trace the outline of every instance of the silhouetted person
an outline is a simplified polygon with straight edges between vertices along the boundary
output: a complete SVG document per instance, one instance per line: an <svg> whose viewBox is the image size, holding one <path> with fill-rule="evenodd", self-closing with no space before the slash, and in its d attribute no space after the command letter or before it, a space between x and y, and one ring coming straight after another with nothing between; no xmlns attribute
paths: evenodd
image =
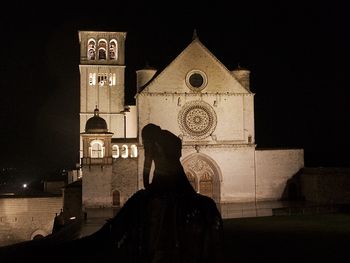
<svg viewBox="0 0 350 263"><path fill-rule="evenodd" d="M171 194L191 194L195 193L194 190L188 180L180 161L182 144L180 139L172 133L166 130L162 130L159 126L152 124L147 124L142 130L142 139L144 147L145 155L143 178L144 187L154 193L166 195ZM152 162L154 162L155 168L151 185L149 183L149 178Z"/></svg>
<svg viewBox="0 0 350 263"><path fill-rule="evenodd" d="M145 204L147 216L145 218L146 229L145 233L147 240L145 245L146 255L150 262L215 262L219 261L221 248L222 223L220 215L213 200L208 197L197 194L188 180L180 161L182 145L181 139L170 132L162 129L157 125L150 123L143 128L141 134L145 155L143 177L145 190L145 194L149 196L147 204ZM154 171L152 181L150 184L149 179L152 163L154 161Z"/></svg>

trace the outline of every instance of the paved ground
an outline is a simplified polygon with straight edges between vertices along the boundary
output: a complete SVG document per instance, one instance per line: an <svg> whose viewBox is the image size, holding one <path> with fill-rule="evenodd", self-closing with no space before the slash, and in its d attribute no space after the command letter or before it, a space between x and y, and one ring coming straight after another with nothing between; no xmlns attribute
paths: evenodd
<svg viewBox="0 0 350 263"><path fill-rule="evenodd" d="M223 219L230 218L237 218L250 217L273 216L273 209L280 208L284 208L289 206L294 205L294 203L281 201L261 201L257 202L248 202L228 203L224 203L220 205L220 211Z"/></svg>

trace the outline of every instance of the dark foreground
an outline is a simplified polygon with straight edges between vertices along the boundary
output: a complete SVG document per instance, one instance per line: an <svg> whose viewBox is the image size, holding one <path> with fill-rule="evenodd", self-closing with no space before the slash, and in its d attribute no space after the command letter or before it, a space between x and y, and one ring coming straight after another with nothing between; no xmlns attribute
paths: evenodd
<svg viewBox="0 0 350 263"><path fill-rule="evenodd" d="M318 214L315 215L279 216L252 218L228 219L224 220L224 258L219 262L341 262L348 262L350 245L350 214ZM95 235L77 243L73 241L69 243L55 244L53 250L49 244L50 238L43 244L39 242L31 242L31 246L26 246L25 250L16 248L16 246L11 246L12 251L7 250L7 252L0 255L0 262L17 262L2 256L10 255L25 254L31 251L40 251L37 255L38 263L42 258L46 262L112 262L128 262L126 261L121 261L117 258L108 258L108 256L117 244L111 244L103 241L104 237ZM97 239L102 241L91 246L91 238ZM194 250L197 244L192 244ZM69 226L74 229L77 226Z"/></svg>
<svg viewBox="0 0 350 263"><path fill-rule="evenodd" d="M74 238L75 234L79 232L80 223L73 221L46 237L39 240L24 242L0 248L0 263L42 262L59 263L115 262L132 263L206 263L223 261L223 222L215 203L212 199L194 192L176 192L163 194L154 191L140 190L129 199L114 217L106 222L101 229L90 235L82 238Z"/></svg>
<svg viewBox="0 0 350 263"><path fill-rule="evenodd" d="M331 262L349 262L350 236L350 214L317 214L312 215L278 216L257 218L233 219L224 220L224 238L225 262Z"/></svg>

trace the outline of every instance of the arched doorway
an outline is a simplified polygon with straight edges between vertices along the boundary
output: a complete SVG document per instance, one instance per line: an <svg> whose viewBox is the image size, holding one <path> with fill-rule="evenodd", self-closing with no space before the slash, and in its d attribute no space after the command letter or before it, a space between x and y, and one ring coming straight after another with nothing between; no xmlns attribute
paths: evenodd
<svg viewBox="0 0 350 263"><path fill-rule="evenodd" d="M187 177L189 181L193 188L197 191L197 182L195 174L191 174L193 173L191 171L187 171L186 174Z"/></svg>
<svg viewBox="0 0 350 263"><path fill-rule="evenodd" d="M113 206L118 206L119 208L120 204L120 192L118 190L114 190L113 193Z"/></svg>
<svg viewBox="0 0 350 263"><path fill-rule="evenodd" d="M207 196L213 198L216 203L220 203L220 196L221 172L218 166L214 160L208 156L204 154L200 153L195 153L183 158L182 162L185 172L191 184L195 190L199 193Z"/></svg>
<svg viewBox="0 0 350 263"><path fill-rule="evenodd" d="M46 236L47 234L46 232L40 229L35 230L31 235L31 238L29 239L34 240L40 239Z"/></svg>
<svg viewBox="0 0 350 263"><path fill-rule="evenodd" d="M200 175L199 182L199 192L202 194L210 197L213 198L213 178L212 174L207 171L205 171Z"/></svg>

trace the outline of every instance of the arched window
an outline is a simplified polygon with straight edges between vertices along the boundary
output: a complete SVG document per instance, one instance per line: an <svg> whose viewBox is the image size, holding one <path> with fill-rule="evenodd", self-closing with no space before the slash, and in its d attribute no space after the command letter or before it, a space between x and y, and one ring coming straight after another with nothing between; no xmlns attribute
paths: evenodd
<svg viewBox="0 0 350 263"><path fill-rule="evenodd" d="M107 57L106 51L107 45L107 41L103 39L100 39L98 42L98 56L99 60L105 60L107 59L106 55Z"/></svg>
<svg viewBox="0 0 350 263"><path fill-rule="evenodd" d="M106 73L98 73L97 79L99 86L102 86L107 85L108 74Z"/></svg>
<svg viewBox="0 0 350 263"><path fill-rule="evenodd" d="M120 154L119 153L119 146L117 145L113 145L112 148L112 157L115 158L119 158Z"/></svg>
<svg viewBox="0 0 350 263"><path fill-rule="evenodd" d="M89 73L89 85L96 85L96 73Z"/></svg>
<svg viewBox="0 0 350 263"><path fill-rule="evenodd" d="M121 157L124 158L128 158L128 146L127 145L123 145L121 151Z"/></svg>
<svg viewBox="0 0 350 263"><path fill-rule="evenodd" d="M115 86L116 84L116 74L114 73L109 73L109 86Z"/></svg>
<svg viewBox="0 0 350 263"><path fill-rule="evenodd" d="M187 172L186 175L190 183L195 191L199 191L198 190L196 179L196 176L191 173L192 172Z"/></svg>
<svg viewBox="0 0 350 263"><path fill-rule="evenodd" d="M103 142L100 140L93 140L90 144L90 154L91 158L103 158L104 156L104 149Z"/></svg>
<svg viewBox="0 0 350 263"><path fill-rule="evenodd" d="M89 60L95 60L96 54L96 41L93 39L89 39L88 41L87 56Z"/></svg>
<svg viewBox="0 0 350 263"><path fill-rule="evenodd" d="M117 60L118 54L118 50L117 41L115 39L111 39L113 40L110 40L109 45L109 59L113 60Z"/></svg>
<svg viewBox="0 0 350 263"><path fill-rule="evenodd" d="M201 191L198 191L202 194L212 198L213 196L213 180L211 175L206 171L200 176L199 189Z"/></svg>
<svg viewBox="0 0 350 263"><path fill-rule="evenodd" d="M130 157L135 158L138 156L138 150L136 145L131 145L130 149L131 147L131 150Z"/></svg>

